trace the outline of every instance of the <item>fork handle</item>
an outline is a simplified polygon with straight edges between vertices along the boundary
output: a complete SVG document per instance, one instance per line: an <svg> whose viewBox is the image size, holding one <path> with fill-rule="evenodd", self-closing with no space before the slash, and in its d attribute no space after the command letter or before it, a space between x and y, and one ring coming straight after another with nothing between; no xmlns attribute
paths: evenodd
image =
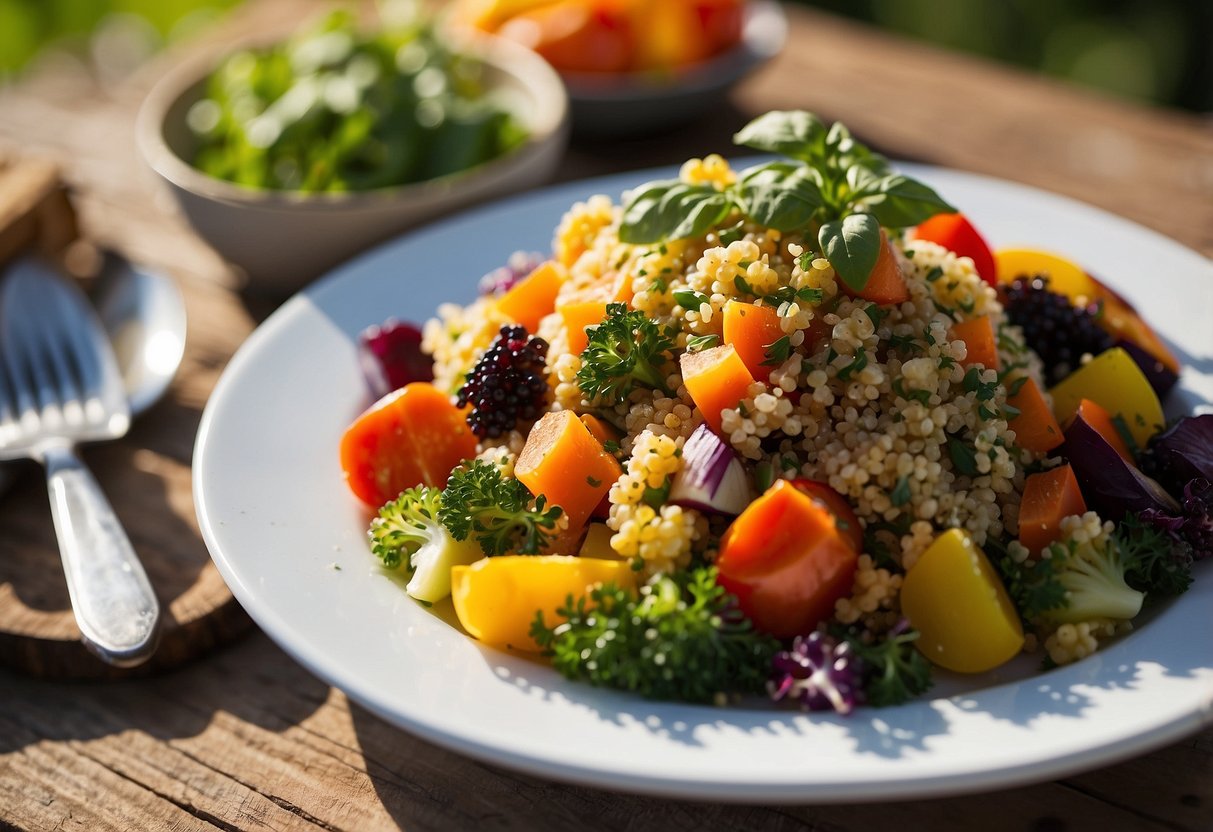
<svg viewBox="0 0 1213 832"><path fill-rule="evenodd" d="M154 651L158 633L159 605L148 579L123 528L98 483L70 446L50 448L43 453L53 518L73 610L86 646L107 663L119 666L134 666L146 660Z"/></svg>

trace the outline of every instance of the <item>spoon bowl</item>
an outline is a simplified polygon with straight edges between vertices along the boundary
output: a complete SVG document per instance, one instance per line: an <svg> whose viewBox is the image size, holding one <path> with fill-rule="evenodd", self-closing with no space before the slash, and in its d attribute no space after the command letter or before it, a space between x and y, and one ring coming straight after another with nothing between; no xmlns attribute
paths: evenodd
<svg viewBox="0 0 1213 832"><path fill-rule="evenodd" d="M102 325L113 347L132 418L140 415L162 397L175 374L183 354L187 324L184 300L174 281L162 273L133 264L115 253L106 252L102 262L93 297ZM17 463L0 463L0 496L12 484Z"/></svg>

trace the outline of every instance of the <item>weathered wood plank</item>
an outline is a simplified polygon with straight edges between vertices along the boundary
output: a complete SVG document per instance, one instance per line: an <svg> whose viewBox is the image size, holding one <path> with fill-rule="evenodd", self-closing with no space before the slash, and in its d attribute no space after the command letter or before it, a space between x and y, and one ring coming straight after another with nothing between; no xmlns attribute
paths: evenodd
<svg viewBox="0 0 1213 832"><path fill-rule="evenodd" d="M1213 827L1213 731L1134 760L1057 782L985 795L913 803L807 807L722 806L643 798L556 784L474 762L389 727L312 677L260 635L168 676L101 686L49 684L0 673L0 820L27 829L396 829L805 829L838 831L879 829L1088 830L1204 830ZM663 137L574 148L559 172L564 179L679 161L689 155L730 151L730 135L747 117L774 107L807 107L847 122L862 137L890 155L939 163L1022 181L1088 201L1144 223L1208 254L1213 252L1213 133L1189 116L1115 103L1044 80L912 44L824 15L794 10L789 51L742 86L709 119ZM178 276L187 292L192 324L186 369L154 419L138 424L129 447L97 450L98 466L123 487L155 483L158 520L130 516L151 538L171 532L198 546L185 473L197 418L225 362L268 305L232 293L234 277L152 189L134 151L131 115L171 54L118 89L102 90L85 77L51 73L0 95L0 145L41 152L63 165L78 194L85 233ZM312 5L302 0L254 2L187 50L222 48L234 35L288 25ZM32 500L21 509L34 512L21 533L35 535L39 516Z"/></svg>

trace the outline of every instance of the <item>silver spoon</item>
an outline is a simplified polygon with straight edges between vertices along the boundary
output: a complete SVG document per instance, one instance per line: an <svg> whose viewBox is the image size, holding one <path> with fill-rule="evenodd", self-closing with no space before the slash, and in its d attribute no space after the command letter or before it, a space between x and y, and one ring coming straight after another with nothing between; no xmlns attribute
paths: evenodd
<svg viewBox="0 0 1213 832"><path fill-rule="evenodd" d="M138 266L111 252L106 252L95 284L94 301L100 318L113 347L126 392L132 417L140 415L159 400L171 382L182 358L186 332L186 316L184 300L174 281L164 274ZM15 465L0 463L0 497L4 494L15 479Z"/></svg>

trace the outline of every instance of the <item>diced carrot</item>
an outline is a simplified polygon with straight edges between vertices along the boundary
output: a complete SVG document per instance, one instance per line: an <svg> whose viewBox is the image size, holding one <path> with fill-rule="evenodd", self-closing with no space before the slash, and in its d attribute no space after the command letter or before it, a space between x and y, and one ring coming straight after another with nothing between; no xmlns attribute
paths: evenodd
<svg viewBox="0 0 1213 832"><path fill-rule="evenodd" d="M1033 554L1038 553L1060 537L1060 523L1064 517L1086 513L1086 505L1071 466L1067 464L1051 470L1030 475L1026 479L1019 512L1019 541Z"/></svg>
<svg viewBox="0 0 1213 832"><path fill-rule="evenodd" d="M558 292L566 277L566 270L554 261L549 260L540 265L526 277L509 289L497 302L498 309L510 319L523 326L533 334L537 329L540 319L554 311Z"/></svg>
<svg viewBox="0 0 1213 832"><path fill-rule="evenodd" d="M863 289L856 291L847 286L844 282L840 282L841 287L848 295L865 299L881 305L899 304L910 299L909 290L886 233L882 228L881 233L881 248L876 262Z"/></svg>
<svg viewBox="0 0 1213 832"><path fill-rule="evenodd" d="M611 425L590 414L582 414L580 418L594 438L605 446L609 442L618 442L621 436L620 432ZM610 508L609 494L604 496L590 515L596 519L605 519L609 516Z"/></svg>
<svg viewBox="0 0 1213 832"><path fill-rule="evenodd" d="M1109 412L1099 404L1089 399L1081 399L1074 418L1081 418L1112 446L1123 459L1131 464L1136 464L1133 455L1121 434L1117 429Z"/></svg>
<svg viewBox="0 0 1213 832"><path fill-rule="evenodd" d="M761 306L729 299L724 308L722 329L724 343L732 345L750 373L755 379L767 380L774 367L765 363L769 360L767 349L784 335L776 309L770 306Z"/></svg>
<svg viewBox="0 0 1213 832"><path fill-rule="evenodd" d="M454 406L447 395L428 383L414 382L387 395L358 417L345 432L340 443L340 459L347 483L356 496L373 508L377 508L407 488L419 485L444 486L451 470L461 462L475 455L477 439L467 424L464 412Z"/></svg>
<svg viewBox="0 0 1213 832"><path fill-rule="evenodd" d="M614 276L610 284L612 288L611 300L617 302L630 303L634 297L634 288L632 276L624 272L621 272Z"/></svg>
<svg viewBox="0 0 1213 832"><path fill-rule="evenodd" d="M588 342L586 328L598 325L606 318L606 301L584 301L562 305L559 310L566 329L570 353L579 354L586 348Z"/></svg>
<svg viewBox="0 0 1213 832"><path fill-rule="evenodd" d="M1015 395L1008 397L1008 403L1020 412L1009 421L1009 428L1015 432L1019 446L1036 453L1045 453L1063 444L1064 436L1051 407L1046 402L1040 389L1033 379L1027 378L1019 388ZM1019 382L1012 382L1012 387Z"/></svg>
<svg viewBox="0 0 1213 832"><path fill-rule="evenodd" d="M708 424L713 430L720 432L722 410L735 408L745 396L754 379L733 346L726 344L694 353L684 353L680 360L683 383Z"/></svg>
<svg viewBox="0 0 1213 832"><path fill-rule="evenodd" d="M585 423L569 410L546 413L533 427L515 465L515 476L537 496L542 495L552 504L560 506L568 517L570 528L581 528L622 472L618 462L590 432Z"/></svg>
<svg viewBox="0 0 1213 832"><path fill-rule="evenodd" d="M978 363L988 369L1000 369L1000 362L998 354L995 334L992 323L988 315L982 315L951 325L951 338L964 341L967 348L967 356L963 363L967 367Z"/></svg>
<svg viewBox="0 0 1213 832"><path fill-rule="evenodd" d="M582 414L580 418L592 436L605 446L607 442L617 442L620 438L620 432L610 425L591 414Z"/></svg>

